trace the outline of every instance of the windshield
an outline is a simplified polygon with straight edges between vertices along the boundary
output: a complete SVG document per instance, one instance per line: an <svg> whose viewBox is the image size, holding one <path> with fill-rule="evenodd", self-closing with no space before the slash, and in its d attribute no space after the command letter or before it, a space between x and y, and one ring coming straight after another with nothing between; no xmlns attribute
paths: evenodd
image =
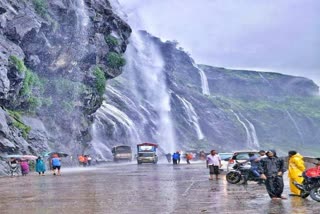
<svg viewBox="0 0 320 214"><path fill-rule="evenodd" d="M248 160L249 158L249 152L245 152L247 153L241 153L237 154L236 159L237 160ZM250 153L254 153L257 157L258 155L258 153L254 152L250 152Z"/></svg>
<svg viewBox="0 0 320 214"><path fill-rule="evenodd" d="M116 153L131 153L131 147L129 146L120 146L116 147Z"/></svg>
<svg viewBox="0 0 320 214"><path fill-rule="evenodd" d="M222 160L228 159L232 157L234 155L231 153L226 154L220 153L219 155Z"/></svg>

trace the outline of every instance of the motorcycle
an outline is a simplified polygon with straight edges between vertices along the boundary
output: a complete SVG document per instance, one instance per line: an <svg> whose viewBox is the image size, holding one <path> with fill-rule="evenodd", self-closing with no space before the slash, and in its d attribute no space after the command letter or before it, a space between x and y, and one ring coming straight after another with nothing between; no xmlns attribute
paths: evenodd
<svg viewBox="0 0 320 214"><path fill-rule="evenodd" d="M236 160L236 164L233 166L233 170L229 171L226 175L226 179L228 183L234 184L239 183L243 179L245 184L248 181L252 181L263 182L260 178L255 176L253 172L251 171L251 167L249 164L245 163L241 163L237 161Z"/></svg>
<svg viewBox="0 0 320 214"><path fill-rule="evenodd" d="M307 198L310 194L310 197L314 200L318 202L320 202L320 158L316 158L318 161L318 163L313 163L317 166L306 170L302 173L303 181L301 184L294 182L293 183L297 188L301 190L300 197L305 198Z"/></svg>

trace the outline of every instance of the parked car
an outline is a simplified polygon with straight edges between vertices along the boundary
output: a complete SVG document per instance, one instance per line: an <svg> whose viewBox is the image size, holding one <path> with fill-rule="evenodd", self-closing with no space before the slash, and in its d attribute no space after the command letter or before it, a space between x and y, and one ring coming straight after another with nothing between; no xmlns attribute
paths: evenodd
<svg viewBox="0 0 320 214"><path fill-rule="evenodd" d="M222 168L221 166L220 170L225 171L227 171L227 167L230 159L230 157L231 159L234 153L218 153L221 159Z"/></svg>
<svg viewBox="0 0 320 214"><path fill-rule="evenodd" d="M248 150L246 151L238 151L234 152L232 158L229 159L227 166L227 171L233 170L232 169L232 168L235 164L235 160L236 160L241 163L247 161L249 158L249 153L253 153L258 156L260 156L259 153L259 151L253 150ZM246 163L249 165L250 165L250 162Z"/></svg>

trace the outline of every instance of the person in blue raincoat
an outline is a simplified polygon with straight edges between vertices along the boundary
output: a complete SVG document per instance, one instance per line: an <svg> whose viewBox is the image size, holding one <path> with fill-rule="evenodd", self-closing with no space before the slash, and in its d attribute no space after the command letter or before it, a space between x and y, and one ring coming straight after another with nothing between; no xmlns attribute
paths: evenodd
<svg viewBox="0 0 320 214"><path fill-rule="evenodd" d="M41 173L43 177L44 175L44 173L46 170L45 164L41 157L39 156L36 160L36 172L38 172L40 177Z"/></svg>

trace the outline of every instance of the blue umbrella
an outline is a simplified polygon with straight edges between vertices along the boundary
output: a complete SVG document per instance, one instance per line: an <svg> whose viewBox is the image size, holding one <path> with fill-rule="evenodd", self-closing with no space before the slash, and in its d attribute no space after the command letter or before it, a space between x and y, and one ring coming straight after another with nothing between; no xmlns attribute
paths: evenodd
<svg viewBox="0 0 320 214"><path fill-rule="evenodd" d="M66 153L62 152L47 152L42 156L46 157L50 157L55 154L59 155L57 156L60 157L65 157L70 156Z"/></svg>

